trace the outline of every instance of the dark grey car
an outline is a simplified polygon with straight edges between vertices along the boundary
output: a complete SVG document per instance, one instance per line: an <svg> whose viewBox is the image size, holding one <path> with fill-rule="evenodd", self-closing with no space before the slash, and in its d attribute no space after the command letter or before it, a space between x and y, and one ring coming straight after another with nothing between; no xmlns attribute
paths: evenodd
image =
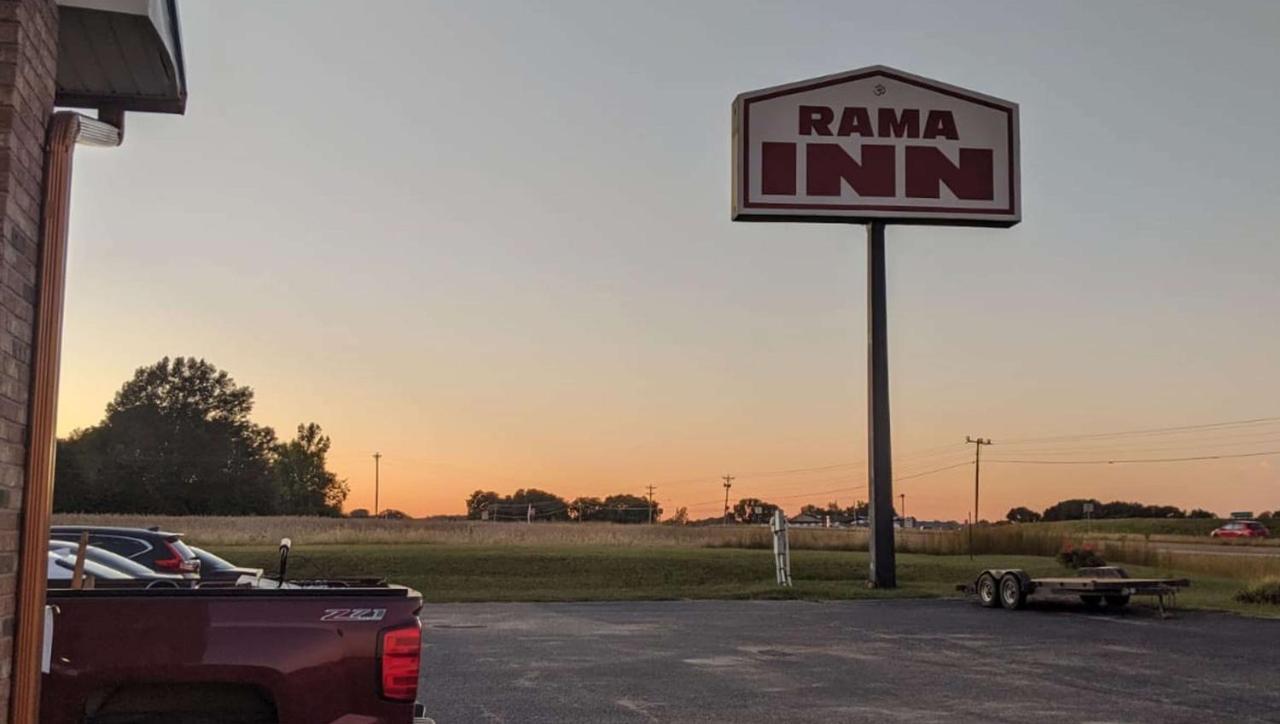
<svg viewBox="0 0 1280 724"><path fill-rule="evenodd" d="M89 533L89 545L104 549L140 564L156 572L180 575L189 580L199 580L200 563L193 552L182 540L181 534L152 529L100 526L56 525L51 527L51 538L60 541L79 542L82 533Z"/></svg>

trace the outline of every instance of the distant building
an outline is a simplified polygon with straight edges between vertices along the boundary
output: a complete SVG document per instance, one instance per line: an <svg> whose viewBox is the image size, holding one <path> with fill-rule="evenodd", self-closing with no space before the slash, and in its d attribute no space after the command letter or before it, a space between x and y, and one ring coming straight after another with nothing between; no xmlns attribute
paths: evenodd
<svg viewBox="0 0 1280 724"><path fill-rule="evenodd" d="M788 525L794 527L822 527L825 525L824 516L821 517L810 513L801 513L787 520Z"/></svg>

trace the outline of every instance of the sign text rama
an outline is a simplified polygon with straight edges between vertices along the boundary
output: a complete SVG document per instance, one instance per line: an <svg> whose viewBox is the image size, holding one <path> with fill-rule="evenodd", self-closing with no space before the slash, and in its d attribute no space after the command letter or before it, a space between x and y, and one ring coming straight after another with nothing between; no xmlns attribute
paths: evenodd
<svg viewBox="0 0 1280 724"><path fill-rule="evenodd" d="M744 221L825 221L859 223L874 221L926 224L1009 226L1020 221L1018 108L1016 104L882 66L872 67L745 93L735 99L733 109L733 219Z"/></svg>

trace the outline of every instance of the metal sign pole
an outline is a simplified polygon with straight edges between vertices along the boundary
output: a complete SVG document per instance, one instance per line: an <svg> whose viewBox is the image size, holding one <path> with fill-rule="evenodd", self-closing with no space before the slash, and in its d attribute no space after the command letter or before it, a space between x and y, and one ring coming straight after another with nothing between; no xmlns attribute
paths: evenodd
<svg viewBox="0 0 1280 724"><path fill-rule="evenodd" d="M896 588L896 566L894 545L893 506L887 342L885 247L885 222L874 221L867 224L868 322L868 473L869 495L868 507L870 534L869 540L870 568L868 585L877 588Z"/></svg>

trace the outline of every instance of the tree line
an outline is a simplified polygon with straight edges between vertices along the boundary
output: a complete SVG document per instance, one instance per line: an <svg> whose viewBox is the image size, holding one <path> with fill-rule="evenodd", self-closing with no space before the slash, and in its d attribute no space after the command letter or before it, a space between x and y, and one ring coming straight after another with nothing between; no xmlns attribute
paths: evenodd
<svg viewBox="0 0 1280 724"><path fill-rule="evenodd" d="M250 387L238 385L228 374L203 359L166 357L155 364L137 369L107 406L104 419L97 425L77 430L58 442L55 472L54 509L59 512L189 515L263 515L282 514L339 516L348 493L348 484L326 468L331 442L317 423L299 424L292 440L279 440L273 430L250 420L255 394Z"/></svg>
<svg viewBox="0 0 1280 724"><path fill-rule="evenodd" d="M1139 518L1182 518L1201 519L1218 517L1212 512L1197 508L1189 511L1173 506L1147 505L1133 502L1113 501L1105 504L1096 499L1071 499L1058 502L1040 512L1021 506L1010 509L1006 515L1008 521L1022 523L1028 522L1082 520L1087 518L1098 519ZM1092 511L1088 513L1084 512L1086 504L1092 504Z"/></svg>
<svg viewBox="0 0 1280 724"><path fill-rule="evenodd" d="M617 494L604 497L579 497L569 500L556 494L535 488L527 488L505 496L493 491L475 490L466 500L467 519L502 522L555 521L635 523L659 522L677 525L702 525L723 523L727 516L717 515L695 520L690 519L686 508L679 508L671 518L662 521L663 509L659 502L653 500L650 519L650 500L642 496L627 494ZM729 518L732 522L748 524L767 524L780 506L755 497L740 498L730 509ZM868 506L864 503L842 508L833 502L825 506L805 505L799 511L819 516L830 515L833 521L866 518Z"/></svg>
<svg viewBox="0 0 1280 724"><path fill-rule="evenodd" d="M601 498L588 496L568 500L556 494L534 488L517 490L505 496L493 491L476 490L466 499L467 519L503 522L540 520L553 521L636 523L660 522L664 511L660 503L645 497L622 493ZM684 508L680 508L671 522L683 523L688 518Z"/></svg>

